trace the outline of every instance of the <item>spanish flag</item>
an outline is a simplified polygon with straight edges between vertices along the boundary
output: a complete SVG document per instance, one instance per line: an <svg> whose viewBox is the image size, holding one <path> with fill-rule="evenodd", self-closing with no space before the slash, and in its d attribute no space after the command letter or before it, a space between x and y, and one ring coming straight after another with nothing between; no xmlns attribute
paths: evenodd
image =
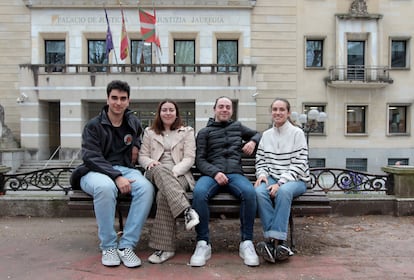
<svg viewBox="0 0 414 280"><path fill-rule="evenodd" d="M120 56L121 60L123 60L127 58L129 53L129 42L128 35L126 29L124 16L123 9L121 9L122 19L122 28L120 46Z"/></svg>

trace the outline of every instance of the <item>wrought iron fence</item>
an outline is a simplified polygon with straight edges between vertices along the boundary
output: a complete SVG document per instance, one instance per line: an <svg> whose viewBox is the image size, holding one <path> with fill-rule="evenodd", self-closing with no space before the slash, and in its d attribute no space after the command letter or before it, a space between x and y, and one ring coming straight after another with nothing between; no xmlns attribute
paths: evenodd
<svg viewBox="0 0 414 280"><path fill-rule="evenodd" d="M392 194L392 183L387 175L377 175L348 169L330 168L311 168L311 188L315 191L322 191L326 193L371 193ZM66 195L71 189L69 181L71 172L75 169L72 167L62 167L60 168L46 168L24 173L8 174L3 174L3 184L0 183L0 192L4 193L8 191L63 191Z"/></svg>
<svg viewBox="0 0 414 280"><path fill-rule="evenodd" d="M58 168L46 168L28 172L23 173L9 174L5 174L3 178L3 186L0 185L0 190L3 190L3 193L10 191L63 191L66 195L71 189L69 181L71 173L74 169L73 167L62 167Z"/></svg>
<svg viewBox="0 0 414 280"><path fill-rule="evenodd" d="M391 190L389 186L389 180L387 175L377 175L353 170L336 168L311 168L311 185L312 189L322 191L326 193L330 192L343 193L370 193L374 192L378 193L391 194Z"/></svg>

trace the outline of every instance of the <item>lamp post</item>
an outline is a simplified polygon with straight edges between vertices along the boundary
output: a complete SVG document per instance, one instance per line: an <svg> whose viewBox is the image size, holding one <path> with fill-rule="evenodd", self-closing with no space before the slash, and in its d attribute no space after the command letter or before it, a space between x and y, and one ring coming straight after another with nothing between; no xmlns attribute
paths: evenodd
<svg viewBox="0 0 414 280"><path fill-rule="evenodd" d="M309 136L311 132L318 132L320 127L318 123L324 123L325 122L327 118L327 114L324 112L320 112L316 109L312 107L309 111L301 114L299 114L296 112L292 112L291 114L291 118L293 122L299 123L306 136L306 140L308 145L309 145Z"/></svg>

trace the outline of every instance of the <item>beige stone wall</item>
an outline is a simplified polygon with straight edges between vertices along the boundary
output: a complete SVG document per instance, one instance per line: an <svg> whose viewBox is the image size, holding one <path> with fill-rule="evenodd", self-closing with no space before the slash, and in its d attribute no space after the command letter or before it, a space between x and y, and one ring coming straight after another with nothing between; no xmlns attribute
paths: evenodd
<svg viewBox="0 0 414 280"><path fill-rule="evenodd" d="M0 3L0 80L0 104L5 108L5 123L12 131L16 139L20 140L20 112L19 107L16 101L20 94L18 89L19 71L18 65L22 63L30 63L30 11L26 8L21 0L2 0Z"/></svg>
<svg viewBox="0 0 414 280"><path fill-rule="evenodd" d="M297 95L297 54L296 50L298 46L297 29L297 1L285 0L278 1L270 0L258 0L253 11L252 17L251 54L253 64L257 64L257 87L259 95L256 97L257 105L257 130L264 130L268 128L271 120L269 107L272 100L276 97L283 97L291 100L294 106Z"/></svg>

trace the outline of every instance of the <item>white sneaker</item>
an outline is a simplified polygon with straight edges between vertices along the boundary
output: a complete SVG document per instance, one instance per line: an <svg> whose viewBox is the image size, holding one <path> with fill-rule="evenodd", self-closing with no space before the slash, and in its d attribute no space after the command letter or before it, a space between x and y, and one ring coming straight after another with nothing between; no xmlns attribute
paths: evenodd
<svg viewBox="0 0 414 280"><path fill-rule="evenodd" d="M175 255L175 252L172 252L159 250L155 252L148 258L148 260L149 262L155 264L160 264L166 261L171 258Z"/></svg>
<svg viewBox="0 0 414 280"><path fill-rule="evenodd" d="M116 249L114 248L106 250L104 250L102 252L102 256L101 261L103 265L108 266L116 266L120 265L121 261L118 254Z"/></svg>
<svg viewBox="0 0 414 280"><path fill-rule="evenodd" d="M197 212L192 208L188 208L190 209L186 209L184 213L185 224L186 230L190 230L194 227L199 224L199 216Z"/></svg>
<svg viewBox="0 0 414 280"><path fill-rule="evenodd" d="M141 265L141 261L131 248L126 248L122 250L119 249L117 250L119 257L125 266L130 268L137 267Z"/></svg>
<svg viewBox="0 0 414 280"><path fill-rule="evenodd" d="M203 266L205 265L207 260L211 259L211 245L206 242L207 241L201 240L197 242L197 243L195 251L190 260L190 265L198 267Z"/></svg>
<svg viewBox="0 0 414 280"><path fill-rule="evenodd" d="M246 240L242 242L241 241L239 248L239 256L244 260L244 264L250 266L258 266L259 264L259 258L256 252L253 244L251 240Z"/></svg>

